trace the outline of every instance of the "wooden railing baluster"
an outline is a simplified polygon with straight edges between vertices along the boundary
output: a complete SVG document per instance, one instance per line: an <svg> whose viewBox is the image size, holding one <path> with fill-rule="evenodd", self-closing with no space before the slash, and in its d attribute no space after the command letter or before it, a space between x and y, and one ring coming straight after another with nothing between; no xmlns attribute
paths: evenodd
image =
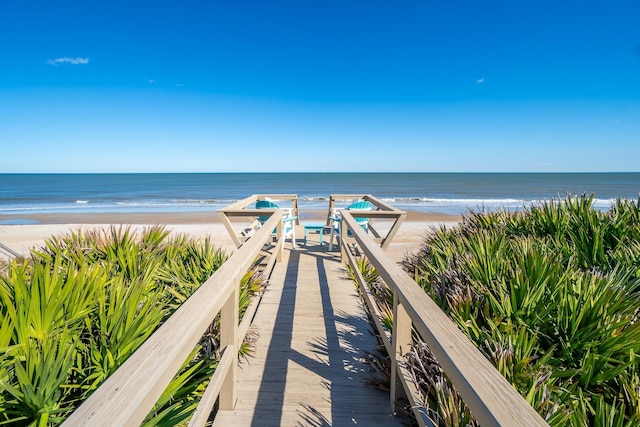
<svg viewBox="0 0 640 427"><path fill-rule="evenodd" d="M401 398L406 396L402 383L399 377L400 375L398 368L404 357L410 350L412 346L412 338L411 334L412 328L412 323L411 319L400 300L398 293L394 291L393 304L393 320L392 343L393 354L390 355L392 361L391 366L390 395L391 408L396 412L395 404Z"/></svg>

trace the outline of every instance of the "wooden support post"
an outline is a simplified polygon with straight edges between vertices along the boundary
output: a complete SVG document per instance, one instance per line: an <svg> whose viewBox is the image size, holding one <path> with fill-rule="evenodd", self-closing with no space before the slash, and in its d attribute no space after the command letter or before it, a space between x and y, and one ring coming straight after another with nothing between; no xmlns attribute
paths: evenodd
<svg viewBox="0 0 640 427"><path fill-rule="evenodd" d="M328 226L332 225L331 223L331 219L330 219L333 214L333 212L335 205L335 201L333 197L334 196L330 196L328 213L327 216L326 225Z"/></svg>
<svg viewBox="0 0 640 427"><path fill-rule="evenodd" d="M397 363L401 363L404 355L409 352L412 344L411 332L412 330L412 321L405 308L401 302L397 291L394 291L392 345L393 353L391 357L390 401L392 410L396 413L396 404L399 399L407 397L399 377L401 374Z"/></svg>
<svg viewBox="0 0 640 427"><path fill-rule="evenodd" d="M300 219L299 212L297 195L296 197L292 199L292 215L296 217L294 226L295 225L300 225Z"/></svg>
<svg viewBox="0 0 640 427"><path fill-rule="evenodd" d="M394 222L386 237L382 241L381 246L384 250L389 246L392 240L395 236L405 219L407 214L403 212Z"/></svg>
<svg viewBox="0 0 640 427"><path fill-rule="evenodd" d="M238 236L230 220L225 214L225 213L220 211L219 214L220 219L221 218L222 222L237 248L239 248L242 244L243 243Z"/></svg>
<svg viewBox="0 0 640 427"><path fill-rule="evenodd" d="M346 233L348 228L345 224L344 226L344 221L339 222L339 234L338 238L340 247L340 251L341 255L340 260L344 264L346 260L346 249L347 251L346 235L343 233Z"/></svg>
<svg viewBox="0 0 640 427"><path fill-rule="evenodd" d="M284 228L283 223L281 220L276 227L276 237L277 241L275 250L277 251L276 256L276 260L279 264L282 260L284 255L284 234L283 236Z"/></svg>
<svg viewBox="0 0 640 427"><path fill-rule="evenodd" d="M239 284L236 284L232 294L223 306L221 310L221 314L220 325L221 329L220 336L220 347L224 348L228 346L228 350L232 353L232 361L231 366L222 386L220 393L220 409L232 410L235 406L237 398L237 387L238 343L239 305Z"/></svg>

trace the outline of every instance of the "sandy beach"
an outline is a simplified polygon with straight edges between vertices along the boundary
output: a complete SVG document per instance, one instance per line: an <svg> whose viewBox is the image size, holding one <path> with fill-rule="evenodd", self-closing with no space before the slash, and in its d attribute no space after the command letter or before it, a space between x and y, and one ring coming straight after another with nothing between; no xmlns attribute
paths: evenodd
<svg viewBox="0 0 640 427"><path fill-rule="evenodd" d="M86 230L114 225L127 225L136 230L156 224L162 224L173 233L184 233L199 239L209 236L218 247L230 253L236 249L217 212L185 212L183 213L71 213L16 215L0 215L0 224L10 222L17 223L12 225L0 225L0 243L26 257L31 249L42 246L46 239L55 235L65 234L75 230ZM459 216L426 213L415 211L407 211L407 217L387 251L394 260L400 261L407 253L416 251L427 231L442 224L452 226L460 221ZM300 211L301 223L323 221L326 217L326 211ZM302 232L298 232L297 238L302 239ZM384 224L380 224L380 229L384 231ZM0 256L5 256L0 250Z"/></svg>

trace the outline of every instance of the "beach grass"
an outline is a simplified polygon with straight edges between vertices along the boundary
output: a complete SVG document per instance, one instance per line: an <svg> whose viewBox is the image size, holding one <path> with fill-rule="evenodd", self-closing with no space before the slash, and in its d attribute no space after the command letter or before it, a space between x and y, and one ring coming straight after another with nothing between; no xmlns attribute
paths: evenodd
<svg viewBox="0 0 640 427"><path fill-rule="evenodd" d="M0 275L0 424L25 425L55 425L60 423L136 350L227 258L226 254L213 246L209 240L197 241L184 235L169 237L169 232L160 226L150 227L141 232L133 232L129 227L113 227L85 232L79 231L48 239L43 247L33 250L28 260L9 263L6 274ZM217 364L218 356L218 323L214 322L146 419L144 425L175 425L187 420L195 409L198 399ZM256 273L248 272L241 282L241 312L245 309L251 295L261 287L262 281Z"/></svg>

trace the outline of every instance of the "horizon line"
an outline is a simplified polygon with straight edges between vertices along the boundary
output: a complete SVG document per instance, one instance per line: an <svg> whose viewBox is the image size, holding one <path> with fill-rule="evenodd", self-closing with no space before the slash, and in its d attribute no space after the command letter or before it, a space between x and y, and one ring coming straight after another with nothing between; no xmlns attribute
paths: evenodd
<svg viewBox="0 0 640 427"><path fill-rule="evenodd" d="M0 175L114 175L137 174L145 174L149 175L156 174L638 174L640 171L332 171L330 172L318 171L221 171L217 172L213 171L170 171L136 172L131 171L121 172L110 172L106 171L104 172L0 172Z"/></svg>

